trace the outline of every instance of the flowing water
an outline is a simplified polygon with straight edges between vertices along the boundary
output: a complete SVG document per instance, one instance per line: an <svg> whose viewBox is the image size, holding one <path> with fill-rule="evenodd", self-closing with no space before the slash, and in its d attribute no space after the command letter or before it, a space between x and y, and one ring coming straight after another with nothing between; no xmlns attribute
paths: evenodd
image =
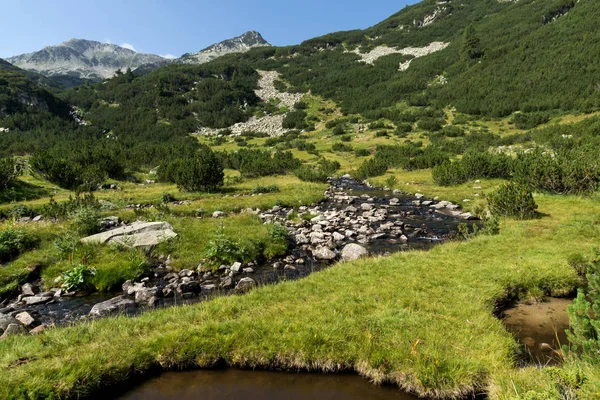
<svg viewBox="0 0 600 400"><path fill-rule="evenodd" d="M239 399L250 400L354 400L416 400L416 397L402 392L392 386L375 386L357 375L343 374L334 374L324 375L320 374L253 371L228 369L224 370L207 370L165 373L138 386L117 398L121 400L190 400L194 399L213 400L235 400ZM111 396L107 392L105 399Z"/></svg>

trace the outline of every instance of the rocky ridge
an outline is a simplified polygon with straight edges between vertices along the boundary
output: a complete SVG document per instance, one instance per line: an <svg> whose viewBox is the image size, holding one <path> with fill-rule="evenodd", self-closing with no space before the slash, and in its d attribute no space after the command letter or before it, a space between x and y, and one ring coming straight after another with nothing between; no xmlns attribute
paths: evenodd
<svg viewBox="0 0 600 400"><path fill-rule="evenodd" d="M303 94L281 92L275 88L274 82L280 77L279 73L275 71L258 71L260 77L255 94L262 100L267 102L273 99L278 100L280 105L292 110L294 105L302 98ZM242 133L248 131L263 132L273 136L280 136L289 131L281 126L285 115L281 114L279 115L266 115L259 118L255 116L251 117L248 121L235 124L229 128L233 135L238 136ZM195 133L201 135L219 135L220 131L216 129L206 128L201 128Z"/></svg>

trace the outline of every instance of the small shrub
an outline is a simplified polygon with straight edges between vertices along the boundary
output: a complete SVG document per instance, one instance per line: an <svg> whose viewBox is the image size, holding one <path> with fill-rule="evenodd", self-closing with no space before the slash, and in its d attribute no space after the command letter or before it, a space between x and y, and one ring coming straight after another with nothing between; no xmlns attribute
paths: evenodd
<svg viewBox="0 0 600 400"><path fill-rule="evenodd" d="M100 221L100 217L98 212L96 208L91 207L87 207L83 206L76 210L72 215L72 225L74 230L80 234L85 236L94 234L99 232L101 227Z"/></svg>
<svg viewBox="0 0 600 400"><path fill-rule="evenodd" d="M356 149L355 152L355 156L358 157L363 157L370 156L371 154L368 149Z"/></svg>
<svg viewBox="0 0 600 400"><path fill-rule="evenodd" d="M301 130L306 129L308 125L306 122L307 113L302 110L296 110L298 111L289 112L285 117L282 123L282 127L285 129L296 129Z"/></svg>
<svg viewBox="0 0 600 400"><path fill-rule="evenodd" d="M279 224L270 224L268 228L269 236L269 241L266 245L264 252L264 256L269 259L279 256L285 255L288 249L289 245L288 236L288 232L287 228Z"/></svg>
<svg viewBox="0 0 600 400"><path fill-rule="evenodd" d="M24 229L19 228L12 224L10 224L0 231L0 262L5 262L34 247L38 242L37 238L29 234Z"/></svg>
<svg viewBox="0 0 600 400"><path fill-rule="evenodd" d="M384 130L376 132L375 137L388 137L388 132Z"/></svg>
<svg viewBox="0 0 600 400"><path fill-rule="evenodd" d="M164 203L169 203L177 200L176 199L172 194L171 194L167 192L163 192L161 196L161 201L164 205Z"/></svg>
<svg viewBox="0 0 600 400"><path fill-rule="evenodd" d="M340 137L341 142L351 142L352 140L352 136L350 135L345 135Z"/></svg>
<svg viewBox="0 0 600 400"><path fill-rule="evenodd" d="M512 217L518 219L533 219L536 215L537 205L534 200L531 191L525 186L511 182L501 187L493 193L489 194L487 198L490 211L492 215Z"/></svg>
<svg viewBox="0 0 600 400"><path fill-rule="evenodd" d="M252 189L252 193L256 194L265 193L273 193L280 192L280 189L278 185L274 184L272 185L267 186L259 185L256 186Z"/></svg>
<svg viewBox="0 0 600 400"><path fill-rule="evenodd" d="M349 145L342 143L336 143L332 145L332 151L335 152L351 152L353 151L353 147L350 145Z"/></svg>
<svg viewBox="0 0 600 400"><path fill-rule="evenodd" d="M21 168L14 158L4 158L0 160L0 189L5 189L12 185L16 179L22 172Z"/></svg>
<svg viewBox="0 0 600 400"><path fill-rule="evenodd" d="M340 124L338 126L337 124L333 130L333 135L343 135L346 133L344 125Z"/></svg>
<svg viewBox="0 0 600 400"><path fill-rule="evenodd" d="M417 122L417 127L422 130L429 131L433 131L433 132L441 130L444 124L444 120L443 119L435 118L428 118L426 119L422 119Z"/></svg>
<svg viewBox="0 0 600 400"><path fill-rule="evenodd" d="M512 117L511 122L514 123L517 128L525 130L534 128L549 121L551 117L546 113L517 113Z"/></svg>
<svg viewBox="0 0 600 400"><path fill-rule="evenodd" d="M455 125L447 125L449 126L445 126L442 130L442 134L445 136L454 138L457 137L461 137L465 135L465 133L463 129L462 128Z"/></svg>
<svg viewBox="0 0 600 400"><path fill-rule="evenodd" d="M308 108L308 104L304 101L300 100L302 101L298 101L294 106L295 109L298 110L304 110Z"/></svg>

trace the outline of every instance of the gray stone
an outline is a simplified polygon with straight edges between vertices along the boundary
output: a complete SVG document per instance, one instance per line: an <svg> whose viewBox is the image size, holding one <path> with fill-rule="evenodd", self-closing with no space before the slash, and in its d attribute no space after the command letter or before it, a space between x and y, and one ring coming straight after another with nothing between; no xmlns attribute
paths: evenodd
<svg viewBox="0 0 600 400"><path fill-rule="evenodd" d="M101 317L110 315L125 311L132 310L136 308L136 304L134 300L126 296L118 296L103 302L95 304L92 308L89 314L91 316Z"/></svg>
<svg viewBox="0 0 600 400"><path fill-rule="evenodd" d="M117 228L81 239L81 242L86 244L95 243L115 243L129 247L138 248L149 250L158 244L166 240L171 239L177 236L170 224L166 222L135 222L133 224Z"/></svg>
<svg viewBox="0 0 600 400"><path fill-rule="evenodd" d="M0 333L5 331L10 324L19 324L19 321L13 317L12 316L0 314Z"/></svg>
<svg viewBox="0 0 600 400"><path fill-rule="evenodd" d="M318 260L332 260L336 258L336 254L333 251L326 247L321 246L319 247L318 247L314 250L312 252L313 257Z"/></svg>
<svg viewBox="0 0 600 400"><path fill-rule="evenodd" d="M27 312L21 312L15 316L15 320L16 319L23 325L28 327L35 323L35 319Z"/></svg>
<svg viewBox="0 0 600 400"><path fill-rule="evenodd" d="M159 300L158 295L158 289L155 288L151 289L144 288L146 289L138 290L135 294L135 302L138 304L153 307L157 304Z"/></svg>
<svg viewBox="0 0 600 400"><path fill-rule="evenodd" d="M347 245L342 249L341 256L342 260L346 261L350 261L355 260L361 257L368 255L368 251L364 247L357 244L352 243Z"/></svg>
<svg viewBox="0 0 600 400"><path fill-rule="evenodd" d="M25 284L21 286L21 292L23 296L33 296L39 293L39 288L29 283L25 283Z"/></svg>
<svg viewBox="0 0 600 400"><path fill-rule="evenodd" d="M227 277L221 282L220 287L224 289L229 289L233 287L233 281L231 277Z"/></svg>
<svg viewBox="0 0 600 400"><path fill-rule="evenodd" d="M16 324L12 324L8 325L8 326L0 338L0 342L1 341L5 339L10 336L27 333L27 331L25 327L18 323Z"/></svg>
<svg viewBox="0 0 600 400"><path fill-rule="evenodd" d="M363 211L369 211L373 209L373 205L368 203L362 203L360 206Z"/></svg>
<svg viewBox="0 0 600 400"><path fill-rule="evenodd" d="M242 264L239 262L235 262L230 268L230 270L236 273L239 273L242 268Z"/></svg>
<svg viewBox="0 0 600 400"><path fill-rule="evenodd" d="M214 213L213 211L212 217L215 218L221 218L225 216L225 213L221 211L215 211Z"/></svg>
<svg viewBox="0 0 600 400"><path fill-rule="evenodd" d="M183 293L197 293L201 291L200 286L198 282L196 281L192 281L185 283L181 283L178 287L178 292Z"/></svg>
<svg viewBox="0 0 600 400"><path fill-rule="evenodd" d="M295 236L295 240L297 244L308 244L310 241L308 237L307 237L303 234L299 234Z"/></svg>
<svg viewBox="0 0 600 400"><path fill-rule="evenodd" d="M243 292L251 289L256 286L256 282L253 278L245 277L247 278L242 278L237 284L235 288L236 292Z"/></svg>
<svg viewBox="0 0 600 400"><path fill-rule="evenodd" d="M343 241L345 238L346 237L342 234L334 231L333 236L334 241L339 242Z"/></svg>
<svg viewBox="0 0 600 400"><path fill-rule="evenodd" d="M22 298L22 302L28 305L37 305L46 303L54 299L52 298L54 297L42 296L29 296L31 297L26 297Z"/></svg>

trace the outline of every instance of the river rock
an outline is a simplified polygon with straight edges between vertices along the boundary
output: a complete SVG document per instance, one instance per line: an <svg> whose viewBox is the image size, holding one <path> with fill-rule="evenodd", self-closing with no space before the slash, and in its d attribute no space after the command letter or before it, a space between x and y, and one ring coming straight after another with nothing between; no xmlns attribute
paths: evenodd
<svg viewBox="0 0 600 400"><path fill-rule="evenodd" d="M330 249L326 247L322 246L318 247L314 250L312 252L313 257L318 260L332 260L336 258L336 254Z"/></svg>
<svg viewBox="0 0 600 400"><path fill-rule="evenodd" d="M144 288L146 289L138 290L135 294L135 302L140 305L145 305L150 307L154 307L158 303L159 299L157 295L159 290L155 288L151 289Z"/></svg>
<svg viewBox="0 0 600 400"><path fill-rule="evenodd" d="M256 282L253 278L245 277L247 278L242 278L237 284L235 288L236 292L244 292L249 290L256 286Z"/></svg>
<svg viewBox="0 0 600 400"><path fill-rule="evenodd" d="M89 314L91 316L102 317L121 312L135 309L136 305L135 301L128 297L124 296L118 296L108 300L94 305L91 310Z"/></svg>
<svg viewBox="0 0 600 400"><path fill-rule="evenodd" d="M368 251L364 247L357 244L352 243L347 245L342 249L341 256L342 260L346 261L350 261L355 260L361 257L368 255Z"/></svg>
<svg viewBox="0 0 600 400"><path fill-rule="evenodd" d="M190 282L185 282L178 285L177 291L180 293L199 293L200 291L200 286L198 282L196 281L188 281Z"/></svg>
<svg viewBox="0 0 600 400"><path fill-rule="evenodd" d="M236 273L239 273L242 268L242 264L239 262L235 262L230 268L230 270Z"/></svg>
<svg viewBox="0 0 600 400"><path fill-rule="evenodd" d="M22 325L27 326L27 327L32 325L35 323L35 319L27 312L21 312L15 316L15 319L19 321Z"/></svg>
<svg viewBox="0 0 600 400"><path fill-rule="evenodd" d="M46 303L54 299L54 294L51 295L53 296L40 296L42 295L34 296L24 297L20 300L24 303L31 306L32 305L37 305Z"/></svg>
<svg viewBox="0 0 600 400"><path fill-rule="evenodd" d="M33 296L39 293L39 288L29 283L25 283L25 284L21 286L21 292L23 296Z"/></svg>
<svg viewBox="0 0 600 400"><path fill-rule="evenodd" d="M15 323L9 324L4 332L0 338L0 342L10 336L26 333L27 333L27 331L25 327L18 323L14 324Z"/></svg>
<svg viewBox="0 0 600 400"><path fill-rule="evenodd" d="M36 335L41 333L45 331L50 326L43 324L32 329L29 333L32 335Z"/></svg>
<svg viewBox="0 0 600 400"><path fill-rule="evenodd" d="M4 332L10 324L19 324L19 321L13 317L12 316L0 314L0 333Z"/></svg>

